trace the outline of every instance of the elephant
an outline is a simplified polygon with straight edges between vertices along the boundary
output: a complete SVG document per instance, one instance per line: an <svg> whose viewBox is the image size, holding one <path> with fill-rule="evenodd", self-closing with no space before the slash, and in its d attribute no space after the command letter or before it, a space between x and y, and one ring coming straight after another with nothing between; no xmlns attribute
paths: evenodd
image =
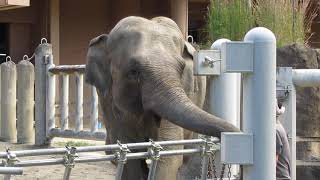
<svg viewBox="0 0 320 180"><path fill-rule="evenodd" d="M152 19L146 19L141 17L129 16L119 21L109 34L103 34L91 40L88 48L85 78L86 82L96 87L107 133L106 144L114 144L118 140L122 143L144 142L150 139L157 140L177 140L193 137L192 132L211 136L220 137L222 132L238 132L239 129L226 121L202 110L206 92L206 77L201 76L193 77L193 56L195 49L185 39L176 23L168 17L156 17ZM156 175L157 180L163 179L167 180L176 179L179 168L183 163L182 155L168 158L161 158L157 166ZM147 179L148 169L145 160L128 160L124 168L122 178L124 180L138 180ZM184 146L175 146L170 149L180 149Z"/></svg>

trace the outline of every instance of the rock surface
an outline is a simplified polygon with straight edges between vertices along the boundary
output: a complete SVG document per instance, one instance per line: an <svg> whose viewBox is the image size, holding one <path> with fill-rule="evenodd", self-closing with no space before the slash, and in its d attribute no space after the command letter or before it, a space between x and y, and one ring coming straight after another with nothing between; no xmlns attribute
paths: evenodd
<svg viewBox="0 0 320 180"><path fill-rule="evenodd" d="M320 87L302 88L297 87L297 99L296 103L297 109L297 136L304 137L320 137ZM277 49L277 66L284 67L292 67L295 69L320 69L320 50L312 49L303 45L293 44L291 45L285 46ZM297 159L302 160L311 160L316 158L320 159L320 142L297 142ZM297 180L303 179L314 180L320 180L320 168L312 167L297 167Z"/></svg>

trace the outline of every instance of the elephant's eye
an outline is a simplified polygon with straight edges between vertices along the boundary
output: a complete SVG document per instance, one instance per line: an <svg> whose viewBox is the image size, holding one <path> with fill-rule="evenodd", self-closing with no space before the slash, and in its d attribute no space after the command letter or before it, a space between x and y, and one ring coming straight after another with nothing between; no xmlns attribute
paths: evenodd
<svg viewBox="0 0 320 180"><path fill-rule="evenodd" d="M127 76L129 79L136 80L138 79L140 74L138 70L136 69L132 69L128 72Z"/></svg>

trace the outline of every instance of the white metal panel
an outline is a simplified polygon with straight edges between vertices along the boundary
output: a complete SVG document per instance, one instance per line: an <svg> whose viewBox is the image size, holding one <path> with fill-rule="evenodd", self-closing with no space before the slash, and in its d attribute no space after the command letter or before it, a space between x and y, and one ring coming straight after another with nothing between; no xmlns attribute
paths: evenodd
<svg viewBox="0 0 320 180"><path fill-rule="evenodd" d="M238 133L224 132L221 136L221 163L232 164L249 165L253 164L253 135L251 134Z"/></svg>
<svg viewBox="0 0 320 180"><path fill-rule="evenodd" d="M201 51L196 51L194 57L194 75L219 75L221 70L220 69L221 56L219 50L199 50Z"/></svg>
<svg viewBox="0 0 320 180"><path fill-rule="evenodd" d="M222 70L222 72L253 72L253 43L249 42L236 42L232 41L234 42L227 42L222 44L221 54L222 60L221 66Z"/></svg>

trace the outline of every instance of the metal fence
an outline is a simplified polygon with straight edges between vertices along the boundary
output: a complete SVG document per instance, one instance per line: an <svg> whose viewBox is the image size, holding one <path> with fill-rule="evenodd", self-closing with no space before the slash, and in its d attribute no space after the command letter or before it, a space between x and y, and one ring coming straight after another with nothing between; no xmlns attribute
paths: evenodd
<svg viewBox="0 0 320 180"><path fill-rule="evenodd" d="M206 137L202 139L183 140L175 141L167 141L134 143L122 144L119 141L118 144L96 146L74 147L43 149L30 150L12 151L0 152L0 156L3 160L1 164L0 174L8 174L4 177L9 180L12 174L20 175L23 173L22 167L36 166L61 165L65 165L65 171L63 177L64 180L68 180L70 176L72 168L73 168L79 163L83 163L103 161L117 161L116 180L121 180L124 165L126 164L127 160L136 159L151 159L148 177L148 180L153 180L155 177L155 171L157 167L157 162L163 157L181 155L195 155L193 154L201 155L202 159L201 176L201 180L206 180L208 172L208 159L215 154L215 152L219 150L218 139L214 138ZM175 145L198 145L198 148L191 149L171 150L162 150L162 147L173 146ZM88 152L95 152L97 151L102 151L111 152L111 155L102 155L98 157L84 157L77 153ZM39 157L44 155L62 155L61 158L53 159L38 159ZM22 157L35 156L36 160L22 160ZM130 150L143 150L140 152L131 153Z"/></svg>

